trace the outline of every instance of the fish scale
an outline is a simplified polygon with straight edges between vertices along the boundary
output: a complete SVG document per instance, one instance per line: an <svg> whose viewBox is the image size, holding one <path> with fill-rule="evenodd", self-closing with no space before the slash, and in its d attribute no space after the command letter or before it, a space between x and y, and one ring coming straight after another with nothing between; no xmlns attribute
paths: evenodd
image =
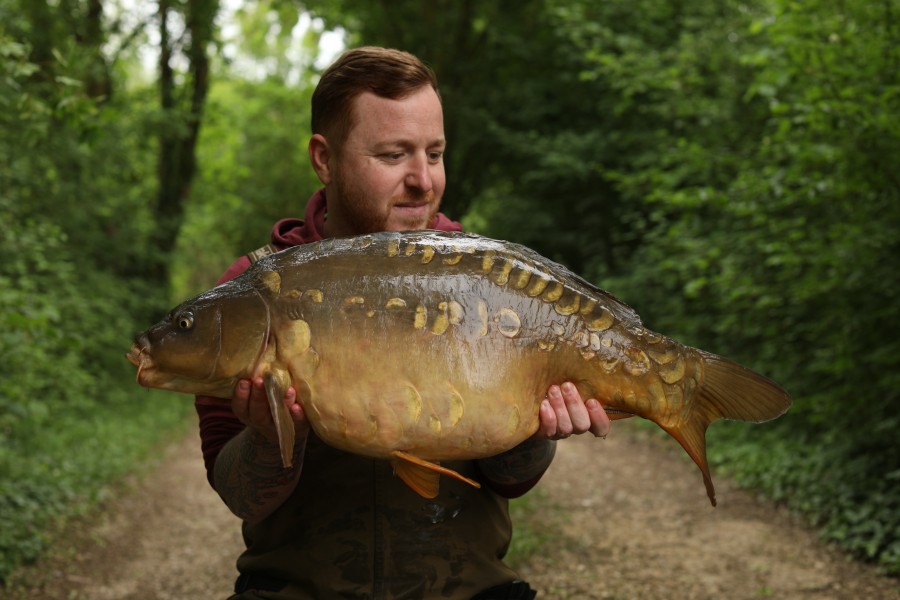
<svg viewBox="0 0 900 600"><path fill-rule="evenodd" d="M705 452L705 432L710 423L722 418L758 422L775 418L790 407L789 395L774 382L729 360L688 346L645 328L636 312L607 292L524 246L464 233L419 231L380 233L298 246L261 259L241 276L179 305L167 318L136 338L128 359L138 366L138 381L144 386L228 397L239 378L263 375L286 466L290 463L294 441L292 420L281 400L288 386L294 386L315 433L327 443L347 451L392 461L396 473L417 492L429 498L437 494L440 474L478 484L438 465L443 460L478 459L507 451L539 430L539 406L549 385L572 380L583 398L597 398L612 419L639 416L653 421L678 440L702 471L710 501L716 503Z"/></svg>

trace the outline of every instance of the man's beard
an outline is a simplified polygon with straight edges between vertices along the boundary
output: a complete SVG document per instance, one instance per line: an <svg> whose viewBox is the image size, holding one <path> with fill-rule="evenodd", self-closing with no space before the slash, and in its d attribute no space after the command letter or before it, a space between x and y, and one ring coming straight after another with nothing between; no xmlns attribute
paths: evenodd
<svg viewBox="0 0 900 600"><path fill-rule="evenodd" d="M379 205L364 189L351 183L352 177L343 177L338 176L335 181L337 190L341 199L341 217L356 235L384 231L390 226L393 230L409 230L426 228L434 222L439 206L433 191L424 192L420 194L408 193L400 197L393 197L388 207ZM429 210L425 218L411 217L403 221L389 223L391 216L391 208L399 204L418 203L427 202Z"/></svg>

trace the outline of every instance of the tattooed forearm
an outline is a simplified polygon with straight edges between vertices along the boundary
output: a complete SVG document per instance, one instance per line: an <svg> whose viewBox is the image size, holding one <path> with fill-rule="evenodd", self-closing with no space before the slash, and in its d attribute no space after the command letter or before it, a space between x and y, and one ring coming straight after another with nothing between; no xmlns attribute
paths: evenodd
<svg viewBox="0 0 900 600"><path fill-rule="evenodd" d="M294 447L293 468L284 469L278 447L248 428L236 436L223 447L216 460L214 474L217 491L231 511L237 516L249 522L256 522L271 514L293 491L300 476L306 440L298 440Z"/></svg>
<svg viewBox="0 0 900 600"><path fill-rule="evenodd" d="M547 469L555 456L556 441L546 439L532 438L505 452L496 456L480 460L478 464L483 475L495 483L505 485L512 485L530 480L537 476Z"/></svg>

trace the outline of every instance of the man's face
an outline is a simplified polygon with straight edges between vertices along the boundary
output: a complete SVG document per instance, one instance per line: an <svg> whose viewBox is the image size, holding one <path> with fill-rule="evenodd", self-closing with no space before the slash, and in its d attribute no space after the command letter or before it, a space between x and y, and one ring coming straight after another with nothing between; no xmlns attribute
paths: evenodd
<svg viewBox="0 0 900 600"><path fill-rule="evenodd" d="M396 100L383 98L370 93L361 94L354 102L355 123L343 144L331 158L331 181L326 186L328 209L326 231L329 236L343 236L391 230L423 229L429 226L438 210L445 186L443 159L445 144L442 107L435 91L428 85L406 97Z"/></svg>

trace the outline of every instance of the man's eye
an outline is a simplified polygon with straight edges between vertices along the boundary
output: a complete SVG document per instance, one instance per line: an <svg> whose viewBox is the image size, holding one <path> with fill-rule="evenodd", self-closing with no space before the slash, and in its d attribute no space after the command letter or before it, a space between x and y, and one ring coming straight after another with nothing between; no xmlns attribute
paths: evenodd
<svg viewBox="0 0 900 600"><path fill-rule="evenodd" d="M386 153L382 155L383 158L390 161L399 161L403 159L405 153L399 152L394 152L392 153Z"/></svg>
<svg viewBox="0 0 900 600"><path fill-rule="evenodd" d="M443 156L443 152L434 151L429 153L429 160L430 160L435 163L441 161Z"/></svg>

